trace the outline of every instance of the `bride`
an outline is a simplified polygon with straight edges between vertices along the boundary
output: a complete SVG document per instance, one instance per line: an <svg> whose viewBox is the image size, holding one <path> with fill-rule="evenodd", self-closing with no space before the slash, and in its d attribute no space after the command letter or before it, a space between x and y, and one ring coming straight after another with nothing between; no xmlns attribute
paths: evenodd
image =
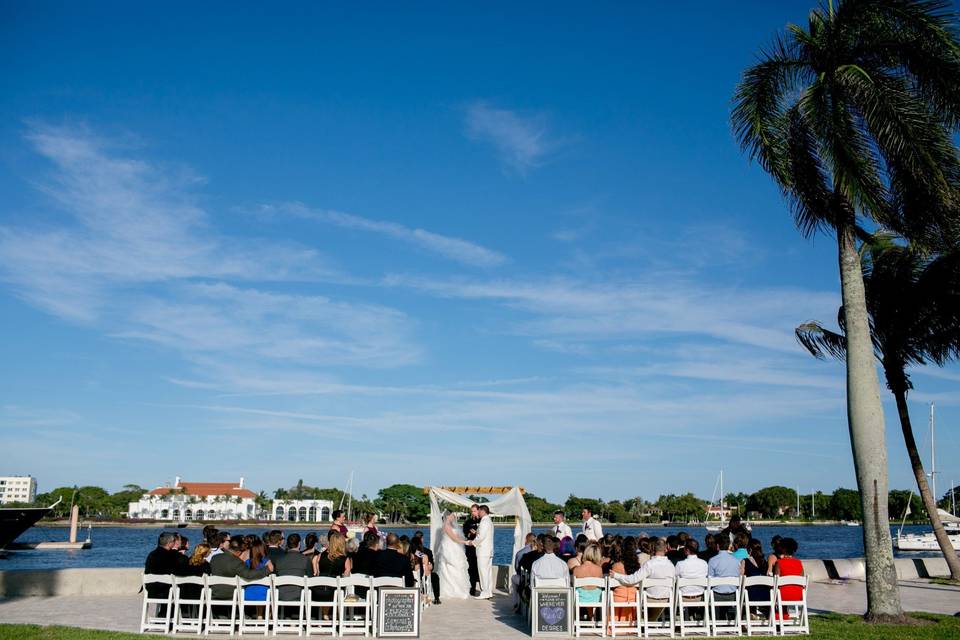
<svg viewBox="0 0 960 640"><path fill-rule="evenodd" d="M465 599L469 597L469 588L468 565L464 547L465 541L463 537L459 535L457 529L456 514L448 511L444 515L443 526L437 550L437 571L440 578L440 587L444 598Z"/></svg>

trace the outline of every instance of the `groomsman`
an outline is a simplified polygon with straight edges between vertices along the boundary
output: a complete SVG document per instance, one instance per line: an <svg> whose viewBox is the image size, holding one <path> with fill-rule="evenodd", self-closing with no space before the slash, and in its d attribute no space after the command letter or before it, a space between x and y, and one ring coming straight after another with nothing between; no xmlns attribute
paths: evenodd
<svg viewBox="0 0 960 640"><path fill-rule="evenodd" d="M583 533L587 536L588 540L595 542L603 538L603 532L600 523L593 516L592 509L585 507L582 511L582 517L584 521L583 526Z"/></svg>
<svg viewBox="0 0 960 640"><path fill-rule="evenodd" d="M561 509L554 512L554 521L555 525L552 532L554 536L559 540L561 540L566 537L574 538L573 537L572 531L569 525L564 522L565 514Z"/></svg>
<svg viewBox="0 0 960 640"><path fill-rule="evenodd" d="M478 593L476 587L480 581L477 559L476 548L471 545L465 545L465 551L468 562L468 570L470 585L470 595L475 597ZM465 520L462 526L464 538L469 541L473 541L476 537L480 521L479 505L473 504L470 508L470 517Z"/></svg>

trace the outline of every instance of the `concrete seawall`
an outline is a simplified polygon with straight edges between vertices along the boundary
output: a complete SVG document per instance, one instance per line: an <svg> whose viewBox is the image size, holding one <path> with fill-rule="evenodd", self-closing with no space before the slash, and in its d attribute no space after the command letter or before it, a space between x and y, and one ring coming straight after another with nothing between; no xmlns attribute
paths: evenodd
<svg viewBox="0 0 960 640"><path fill-rule="evenodd" d="M142 570L138 568L108 568L98 569L87 568L38 571L0 571L0 597L5 598L36 596L95 596L136 595L141 587ZM865 576L865 566L863 558L828 560L803 560L806 575L813 581L823 581L840 579L863 580ZM944 558L897 558L895 562L898 578L905 580L949 575ZM508 582L508 566L496 566L498 588L506 590Z"/></svg>

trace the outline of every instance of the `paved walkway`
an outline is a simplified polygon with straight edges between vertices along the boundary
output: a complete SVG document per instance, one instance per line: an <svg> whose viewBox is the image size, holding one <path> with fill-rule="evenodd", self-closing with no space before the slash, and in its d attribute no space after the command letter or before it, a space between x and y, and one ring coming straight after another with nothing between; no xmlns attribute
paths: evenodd
<svg viewBox="0 0 960 640"><path fill-rule="evenodd" d="M0 623L25 623L72 626L121 631L137 631L141 602L140 596L55 596L0 600ZM425 640L442 640L453 636L499 640L530 638L529 629L511 609L508 598L500 596L491 601L445 601L441 606L431 606L424 611L421 627L421 637ZM900 587L904 610L952 614L960 612L960 587L938 585L919 580L901 582ZM813 611L861 614L865 612L866 595L864 582L852 581L844 583L817 582L811 585L809 603Z"/></svg>

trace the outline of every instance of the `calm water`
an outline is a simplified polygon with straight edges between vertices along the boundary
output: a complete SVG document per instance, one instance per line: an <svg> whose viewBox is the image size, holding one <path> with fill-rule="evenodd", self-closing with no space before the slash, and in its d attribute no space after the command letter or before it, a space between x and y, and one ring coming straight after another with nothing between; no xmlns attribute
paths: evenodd
<svg viewBox="0 0 960 640"><path fill-rule="evenodd" d="M0 559L0 570L99 567L141 567L145 557L155 546L161 527L127 528L93 528L93 549L77 551L10 551L5 559ZM755 526L754 534L768 550L773 534L795 538L799 544L798 556L802 558L841 558L863 556L862 533L859 527L837 526ZM497 528L495 532L495 564L510 563L513 529ZM622 535L636 535L642 531L650 535L667 535L684 529L702 541L706 531L698 528L657 527L610 529ZM68 539L67 528L33 528L19 538L20 542ZM191 545L200 539L200 528L179 530L190 539ZM229 529L231 533L264 533L273 527ZM903 530L913 532L930 531L928 526L908 526ZM415 529L386 529L397 533L411 535ZM304 537L309 530L296 529ZM429 538L429 528L423 527L424 531ZM87 535L84 529L79 537L83 538ZM925 554L917 553L909 556L918 557ZM317 533L325 533L326 529L320 529ZM938 555L932 552L925 555Z"/></svg>

